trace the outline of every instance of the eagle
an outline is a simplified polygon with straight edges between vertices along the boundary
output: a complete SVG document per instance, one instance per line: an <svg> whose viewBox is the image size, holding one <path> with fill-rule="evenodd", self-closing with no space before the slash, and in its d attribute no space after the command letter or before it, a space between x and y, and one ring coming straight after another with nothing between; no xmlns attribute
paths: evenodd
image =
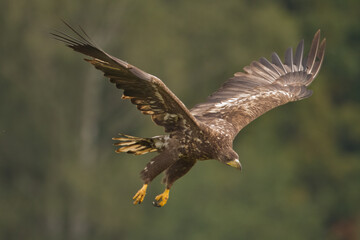
<svg viewBox="0 0 360 240"><path fill-rule="evenodd" d="M133 198L133 205L142 203L146 194L147 188L154 178L165 171L164 181L165 187L164 192L156 196L153 205L157 207L163 207L168 201L170 189L176 180L183 176L199 161L214 159L220 162L240 170L242 168L238 155L233 149L233 142L238 133L249 123L271 109L287 103L304 99L310 97L313 93L308 88L318 74L324 58L326 42L325 37L320 43L320 29L315 33L307 58L303 56L304 48L304 39L298 43L294 56L292 48L288 48L285 53L284 63L276 53L272 53L270 61L263 57L244 68L244 72L237 72L216 91L208 97L207 101L196 105L189 110L183 103L159 78L107 53L95 45L90 38L82 28L76 29L64 21L69 30L70 34L58 31L51 33L55 39L61 41L74 50L90 57L85 60L104 73L105 77L118 88L123 90L122 99L129 99L144 115L149 115L155 124L164 127L166 134L149 138L136 137L123 134L113 138L117 147L116 153L127 153L139 155L158 151L158 155L150 160L140 174L143 184Z"/></svg>

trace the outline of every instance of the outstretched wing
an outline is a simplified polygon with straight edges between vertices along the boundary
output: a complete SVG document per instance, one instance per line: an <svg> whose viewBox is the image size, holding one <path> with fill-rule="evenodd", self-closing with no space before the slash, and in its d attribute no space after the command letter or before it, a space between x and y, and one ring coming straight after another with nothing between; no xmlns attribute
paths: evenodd
<svg viewBox="0 0 360 240"><path fill-rule="evenodd" d="M264 58L254 62L244 68L245 73L241 72L234 74L234 77L225 82L221 88L215 92L208 98L207 102L199 104L190 110L195 117L209 126L234 138L240 130L253 120L268 111L278 106L289 102L303 99L311 96L312 91L307 89L319 72L324 56L326 42L325 38L320 44L320 30L318 30L315 35L307 58L303 58L303 54L304 44L303 40L299 42L294 58L292 48L287 49L284 64L276 53L272 53L272 63Z"/></svg>
<svg viewBox="0 0 360 240"><path fill-rule="evenodd" d="M51 33L56 39L62 41L69 47L76 51L91 57L91 59L84 59L103 72L106 77L110 78L110 81L115 84L117 88L124 90L122 98L131 100L143 114L150 115L155 123L164 127L166 132L170 132L186 128L198 126L198 121L192 115L186 107L166 86L160 79L108 54L93 44L87 34L80 28L81 32L77 31L68 24L64 22L76 35L76 38L61 32L57 32Z"/></svg>

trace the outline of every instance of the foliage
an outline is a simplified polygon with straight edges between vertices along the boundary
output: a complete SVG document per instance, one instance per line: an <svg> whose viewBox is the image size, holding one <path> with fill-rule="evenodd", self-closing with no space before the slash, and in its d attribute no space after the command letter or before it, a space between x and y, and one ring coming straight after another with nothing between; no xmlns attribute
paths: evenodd
<svg viewBox="0 0 360 240"><path fill-rule="evenodd" d="M156 0L88 1L2 0L0 4L0 29L2 33L0 49L0 239L276 239L355 239L360 237L360 124L360 69L360 27L358 19L359 2L354 0L340 1L259 0L253 1L174 1ZM48 32L54 29L63 29L60 18L82 26L97 44L109 52L159 77L190 107L203 100L224 81L253 60L263 56L268 57L273 50L282 55L288 46L294 46L304 36L307 49L315 31L320 28L328 43L324 64L319 76L313 84L314 96L304 101L289 104L271 111L245 128L233 143L245 168L241 174L214 161L199 162L190 173L175 184L168 205L161 209L151 207L151 201L162 189L158 178L153 182L142 206L132 206L131 197L142 184L137 175L152 155L138 157L114 154L111 139L118 132L142 136L160 135L163 130L155 126L129 103L120 100L121 92L113 88L102 76L76 54L50 38Z"/></svg>

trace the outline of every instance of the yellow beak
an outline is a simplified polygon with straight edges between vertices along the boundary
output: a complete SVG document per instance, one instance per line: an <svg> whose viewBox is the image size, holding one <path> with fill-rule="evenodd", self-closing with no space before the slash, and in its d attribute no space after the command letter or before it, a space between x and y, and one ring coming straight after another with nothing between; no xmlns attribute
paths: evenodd
<svg viewBox="0 0 360 240"><path fill-rule="evenodd" d="M226 163L226 164L239 170L243 169L242 168L240 161L237 159L234 160Z"/></svg>

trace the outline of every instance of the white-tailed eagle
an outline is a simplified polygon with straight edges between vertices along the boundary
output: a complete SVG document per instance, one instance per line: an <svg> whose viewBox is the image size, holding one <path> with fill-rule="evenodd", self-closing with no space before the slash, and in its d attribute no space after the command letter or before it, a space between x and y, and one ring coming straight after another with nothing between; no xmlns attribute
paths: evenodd
<svg viewBox="0 0 360 240"><path fill-rule="evenodd" d="M304 43L302 39L298 45L294 55L291 47L286 50L284 63L275 52L271 57L271 62L264 58L253 62L244 68L244 72L237 72L204 102L197 105L189 110L166 86L160 79L124 61L110 55L96 46L82 29L78 31L65 23L74 34L73 36L59 32L51 33L55 38L61 41L74 50L91 57L87 61L103 72L105 76L120 89L124 90L122 98L130 100L144 114L149 115L156 124L164 127L167 134L150 138L141 138L122 134L112 139L118 141L114 144L119 147L116 152L123 152L141 155L150 152L158 152L159 154L151 160L141 172L143 187L133 196L134 204L140 204L144 199L148 185L156 176L165 171L164 181L166 188L164 192L155 198L154 206L160 207L165 205L169 196L169 190L175 181L187 173L198 160L214 159L241 170L238 154L232 148L234 139L241 129L258 117L271 109L289 102L300 100L311 96L312 91L307 88L318 74L324 58L326 40L324 39L320 42L320 30L316 32L307 58L303 56Z"/></svg>

